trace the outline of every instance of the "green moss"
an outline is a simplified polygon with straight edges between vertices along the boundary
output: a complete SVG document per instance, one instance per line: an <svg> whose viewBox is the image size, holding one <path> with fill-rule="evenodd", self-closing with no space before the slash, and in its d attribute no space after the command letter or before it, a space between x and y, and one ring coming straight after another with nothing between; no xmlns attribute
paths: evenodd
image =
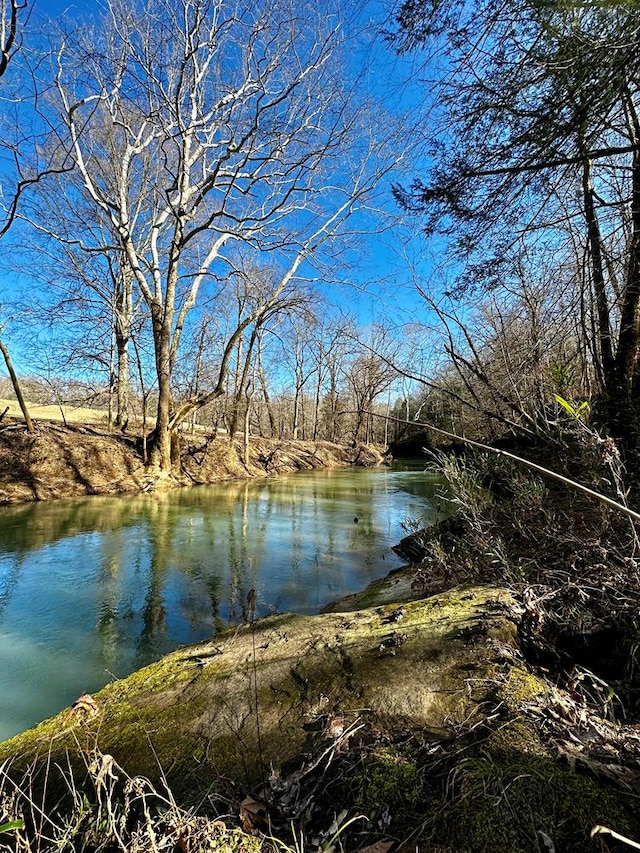
<svg viewBox="0 0 640 853"><path fill-rule="evenodd" d="M522 715L521 705L545 696L545 683L527 670L513 652L514 625L509 591L479 587L454 590L422 602L386 603L367 610L308 618L283 614L217 636L214 642L178 651L94 696L100 712L89 720L63 714L0 746L0 757L28 764L36 753L49 759L49 767L74 765L81 772L94 752L110 753L129 775L142 774L156 784L165 776L177 799L191 808L203 801L202 793L233 784L239 793L252 789L272 767L285 778L331 746L325 723L332 713L360 725L358 736L338 748L330 768L337 771L327 795L328 812L351 808L379 820L390 818L396 836L405 837L424 825L424 844L465 853L522 853L540 849L543 832L565 853L593 850L588 831L598 821L632 837L640 837L640 827L624 795L563 768L546 753L536 726ZM484 753L473 755L475 737L482 737ZM500 708L501 719L487 718L488 709Z"/></svg>
<svg viewBox="0 0 640 853"><path fill-rule="evenodd" d="M212 853L260 853L263 849L262 840L247 834L238 829L221 834L218 838L211 841L209 849Z"/></svg>
<svg viewBox="0 0 640 853"><path fill-rule="evenodd" d="M543 834L552 839L556 850L566 853L582 853L598 849L589 837L590 829L597 824L603 824L632 837L639 837L640 827L631 800L627 804L623 795L606 788L592 779L561 768L552 760L536 756L524 756L516 752L484 754L461 761L449 777L455 784L451 801L435 820L430 833L433 841L462 853L528 853L532 850L543 849Z"/></svg>
<svg viewBox="0 0 640 853"><path fill-rule="evenodd" d="M488 750L514 750L526 755L548 756L548 752L539 739L537 729L530 724L519 718L506 721L492 732L485 743Z"/></svg>
<svg viewBox="0 0 640 853"><path fill-rule="evenodd" d="M360 777L357 781L358 791L355 801L355 808L369 815L387 810L390 815L396 818L404 816L416 806L422 798L422 785L421 778L415 763L389 747L375 750L366 757L361 768Z"/></svg>
<svg viewBox="0 0 640 853"><path fill-rule="evenodd" d="M321 613L333 613L350 612L378 606L393 604L396 608L398 604L420 598L420 594L412 590L412 584L415 574L415 567L409 566L392 571L386 576L369 584L364 590L344 597L327 605L322 609Z"/></svg>
<svg viewBox="0 0 640 853"><path fill-rule="evenodd" d="M523 665L510 665L507 678L501 683L499 688L501 697L509 703L510 707L517 707L519 703L529 702L547 694L548 688L542 679L531 672Z"/></svg>

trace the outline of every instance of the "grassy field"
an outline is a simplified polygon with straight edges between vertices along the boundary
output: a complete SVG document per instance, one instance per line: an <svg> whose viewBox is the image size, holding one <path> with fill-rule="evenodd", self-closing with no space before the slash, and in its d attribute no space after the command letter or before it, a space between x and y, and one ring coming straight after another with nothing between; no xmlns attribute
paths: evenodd
<svg viewBox="0 0 640 853"><path fill-rule="evenodd" d="M108 418L108 410L95 409L82 407L49 405L45 406L28 403L28 409L31 416L34 420L43 420L63 423L64 422L75 424L93 424L107 426ZM12 417L23 418L17 401L9 399L0 398L0 414L8 408L5 417Z"/></svg>
<svg viewBox="0 0 640 853"><path fill-rule="evenodd" d="M99 409L68 405L39 405L27 403L29 413L34 421L45 421L57 423L78 424L89 424L108 428L108 411L104 409ZM4 417L22 419L22 414L16 399L0 398L0 415L8 409ZM142 419L138 417L129 417L128 432L134 432L142 427ZM210 432L210 426L197 424L193 431L197 433L205 433ZM147 417L146 425L148 430L152 429L156 420L152 417ZM227 431L218 427L218 432L223 434Z"/></svg>

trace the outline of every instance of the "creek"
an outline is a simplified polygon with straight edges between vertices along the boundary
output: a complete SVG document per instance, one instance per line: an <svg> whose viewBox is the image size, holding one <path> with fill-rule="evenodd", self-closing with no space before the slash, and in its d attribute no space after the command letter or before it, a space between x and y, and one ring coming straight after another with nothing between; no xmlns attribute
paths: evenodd
<svg viewBox="0 0 640 853"><path fill-rule="evenodd" d="M2 508L0 512L0 741L69 706L82 692L92 692L184 644L198 642L247 617L247 595L256 590L256 616L288 610L313 614L330 601L359 590L402 563L390 548L406 534L406 520L432 521L438 510L436 478L422 472L422 465L318 470L271 479L240 481L134 497L72 499Z"/></svg>

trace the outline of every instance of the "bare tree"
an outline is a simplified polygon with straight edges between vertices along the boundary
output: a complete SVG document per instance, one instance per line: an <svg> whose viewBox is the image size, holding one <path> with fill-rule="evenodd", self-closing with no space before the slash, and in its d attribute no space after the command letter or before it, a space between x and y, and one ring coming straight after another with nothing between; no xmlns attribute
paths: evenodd
<svg viewBox="0 0 640 853"><path fill-rule="evenodd" d="M335 236L392 161L379 157L380 143L364 133L334 57L342 41L337 18L329 10L297 9L269 0L254 9L246 5L232 8L220 0L189 0L128 3L112 0L101 30L68 37L59 52L57 92L85 194L111 222L151 315L158 389L158 402L151 460L162 471L171 469L170 431L194 411L222 394L231 356L243 332L269 313L306 270L319 248ZM174 406L171 383L187 318L216 269L220 278L230 263L226 251L234 244L259 252L278 253L281 275L260 303L241 319L225 345L216 385Z"/></svg>
<svg viewBox="0 0 640 853"><path fill-rule="evenodd" d="M317 367L312 358L312 346L309 338L311 324L309 315L302 318L294 317L289 324L288 334L286 340L286 350L285 359L293 380L294 393L291 426L291 435L294 440L307 438L306 431L305 404L304 393L308 382L317 371Z"/></svg>
<svg viewBox="0 0 640 853"><path fill-rule="evenodd" d="M5 362L17 400L24 417L28 432L33 433L34 429L33 423L30 416L26 402L23 395L19 381L12 363L8 349L4 343L0 339L0 350Z"/></svg>
<svg viewBox="0 0 640 853"><path fill-rule="evenodd" d="M278 275L273 270L261 269L251 266L236 277L239 285L236 292L237 310L235 321L236 330L244 325L243 334L236 339L235 350L236 361L231 398L231 412L229 420L229 438L233 438L241 421L245 422L245 433L247 428L250 409L250 399L254 396L257 385L260 381L258 374L258 360L265 332L271 330L281 322L280 317L299 317L310 297L302 287L287 288L267 311L255 310L264 304L264 293L270 294L275 290L274 281L278 282ZM254 317L253 321L247 326L244 321L246 317Z"/></svg>
<svg viewBox="0 0 640 853"><path fill-rule="evenodd" d="M0 76L3 88L3 110L0 116L0 155L3 162L2 177L0 184L0 238L5 236L14 223L20 203L27 192L49 175L66 173L70 167L65 150L55 132L50 116L46 116L41 107L41 92L51 82L41 79L30 66L23 48L24 33L30 18L33 5L26 0L0 0ZM57 142L44 149L43 142L47 134Z"/></svg>
<svg viewBox="0 0 640 853"><path fill-rule="evenodd" d="M341 411L342 407L341 392L341 383L345 374L348 360L348 344L346 336L339 335L326 352L324 362L326 366L326 391L324 401L320 408L324 423L324 428L326 436L329 440L335 443L346 440L342 425Z"/></svg>
<svg viewBox="0 0 640 853"><path fill-rule="evenodd" d="M370 443L375 440L374 430L370 413L379 395L386 391L399 374L393 364L399 346L382 328L373 326L369 331L367 345L365 350L357 348L355 357L347 370L346 377L352 396L355 409L355 419L352 442L355 447L360 442Z"/></svg>
<svg viewBox="0 0 640 853"><path fill-rule="evenodd" d="M26 8L26 2L18 2L18 0L0 0L0 77L2 77L5 73L12 55L17 46L16 42L18 31L18 15L19 11Z"/></svg>
<svg viewBox="0 0 640 853"><path fill-rule="evenodd" d="M16 0L0 0L0 79L5 75L11 58L17 46L18 26L18 12L26 7L26 3L20 3ZM19 380L12 363L8 349L5 343L0 340L0 351L4 359L18 403L25 419L28 432L34 432L34 427L21 389ZM0 237L4 236L13 222L20 193L20 187L16 191L7 209L4 222L0 222Z"/></svg>
<svg viewBox="0 0 640 853"><path fill-rule="evenodd" d="M135 296L133 276L128 261L119 244L109 233L108 223L95 221L95 208L61 203L74 195L73 185L52 181L35 192L19 218L29 222L35 230L36 238L20 252L21 264L37 256L37 265L32 274L32 282L40 284L35 290L31 287L23 299L23 319L28 325L31 320L31 334L36 334L46 318L52 330L47 357L52 356L51 347L60 349L60 362L66 369L88 373L109 389L109 424L125 429L130 415L131 373L131 339L135 329L145 325L134 322L143 312L140 298Z"/></svg>
<svg viewBox="0 0 640 853"><path fill-rule="evenodd" d="M320 434L321 424L321 407L323 391L328 394L327 404L333 409L333 417L334 423L338 407L331 405L331 398L335 399L335 387L337 376L335 365L339 360L339 352L344 353L347 348L347 321L323 317L316 312L316 321L310 328L311 355L314 366L315 383L313 405L313 441L317 440ZM333 372L333 394L330 379ZM332 429L330 434L335 435Z"/></svg>

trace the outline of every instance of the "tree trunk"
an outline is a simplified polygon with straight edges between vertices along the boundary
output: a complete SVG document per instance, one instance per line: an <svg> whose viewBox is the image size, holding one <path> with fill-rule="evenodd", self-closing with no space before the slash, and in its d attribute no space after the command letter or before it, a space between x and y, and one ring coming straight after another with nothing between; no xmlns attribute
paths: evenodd
<svg viewBox="0 0 640 853"><path fill-rule="evenodd" d="M149 452L149 462L151 466L161 472L171 472L172 468L171 447L171 372L169 331L162 310L157 306L153 306L152 317L158 385L158 399L156 417L156 424L151 440Z"/></svg>
<svg viewBox="0 0 640 853"><path fill-rule="evenodd" d="M250 423L251 401L249 397L246 402L246 406L244 416L243 445L243 454L244 464L248 469L249 463L250 430Z"/></svg>
<svg viewBox="0 0 640 853"><path fill-rule="evenodd" d="M234 392L233 409L231 424L231 431L230 440L234 437L237 432L243 405L243 398L246 396L248 400L248 383L253 351L258 334L258 327L255 327L252 332L244 360L241 375L239 373L241 350L242 339L239 340L238 349L238 362ZM248 401L243 416L246 418L246 408L248 408Z"/></svg>
<svg viewBox="0 0 640 853"><path fill-rule="evenodd" d="M242 354L243 340L240 336L237 341L236 350L236 360L232 399L232 409L228 427L229 441L232 442L237 432L239 417L240 389L241 385L242 363Z"/></svg>
<svg viewBox="0 0 640 853"><path fill-rule="evenodd" d="M321 393L323 376L319 365L318 370L318 376L315 391L313 417L313 441L317 441L319 433L319 421L320 411Z"/></svg>
<svg viewBox="0 0 640 853"><path fill-rule="evenodd" d="M265 376L263 371L260 368L259 376L264 400L267 412L269 424L270 435L269 437L274 438L278 437L277 432L277 424L270 395L269 394Z"/></svg>
<svg viewBox="0 0 640 853"><path fill-rule="evenodd" d="M170 391L168 382L163 378L159 383L156 419L156 425L151 438L149 453L149 465L161 472L168 472L172 471L171 446L171 433L169 424L170 418Z"/></svg>
<svg viewBox="0 0 640 853"><path fill-rule="evenodd" d="M363 440L362 435L365 417L364 415L362 402L356 400L356 418L352 442L352 446L355 447Z"/></svg>
<svg viewBox="0 0 640 853"><path fill-rule="evenodd" d="M633 130L635 147L632 170L631 231L628 249L628 262L623 304L621 312L618 345L615 362L615 386L610 404L610 424L613 434L620 439L627 450L634 452L640 448L640 412L637 398L639 389L637 366L640 343L640 148L640 123L637 115L630 104L631 118L630 125Z"/></svg>
<svg viewBox="0 0 640 853"><path fill-rule="evenodd" d="M128 340L117 336L117 405L115 421L115 425L125 431L128 424L129 396L129 361Z"/></svg>
<svg viewBox="0 0 640 853"><path fill-rule="evenodd" d="M300 389L298 385L296 385L294 400L293 416L292 423L292 437L294 441L298 439L300 411Z"/></svg>
<svg viewBox="0 0 640 853"><path fill-rule="evenodd" d="M328 422L329 440L337 444L339 434L337 412L338 406L337 371L332 367L329 374L330 379L328 397L329 403Z"/></svg>
<svg viewBox="0 0 640 853"><path fill-rule="evenodd" d="M129 406L130 390L129 373L130 369L129 360L129 345L131 334L131 327L133 312L133 275L128 265L123 261L120 284L116 300L116 308L115 329L117 356L117 407L115 425L124 431L127 427Z"/></svg>
<svg viewBox="0 0 640 853"><path fill-rule="evenodd" d="M202 368L202 361L205 348L205 340L209 323L209 318L205 318L202 323L199 339L195 365L192 397L197 398L200 391L200 379ZM191 415L191 429L195 431L198 410L196 408Z"/></svg>
<svg viewBox="0 0 640 853"><path fill-rule="evenodd" d="M0 340L0 351L3 355L10 378L15 394L24 418L29 433L34 433L35 431L25 400L22 393L18 377L14 370L8 350L4 343Z"/></svg>
<svg viewBox="0 0 640 853"><path fill-rule="evenodd" d="M109 374L108 397L108 427L110 432L114 425L113 408L114 410L114 391L116 378L115 365L115 357L114 353L115 349L115 328L112 328L110 343L109 362Z"/></svg>
<svg viewBox="0 0 640 853"><path fill-rule="evenodd" d="M277 426L272 404L268 389L265 375L262 363L262 346L258 347L257 355L258 375L264 400L266 406L270 429L270 438L277 438Z"/></svg>
<svg viewBox="0 0 640 853"><path fill-rule="evenodd" d="M607 297L602 254L602 243L599 225L594 203L594 191L591 174L591 162L587 160L584 165L583 174L583 193L589 245L598 324L599 358L605 393L610 393L614 386L614 360L612 348L609 306Z"/></svg>

